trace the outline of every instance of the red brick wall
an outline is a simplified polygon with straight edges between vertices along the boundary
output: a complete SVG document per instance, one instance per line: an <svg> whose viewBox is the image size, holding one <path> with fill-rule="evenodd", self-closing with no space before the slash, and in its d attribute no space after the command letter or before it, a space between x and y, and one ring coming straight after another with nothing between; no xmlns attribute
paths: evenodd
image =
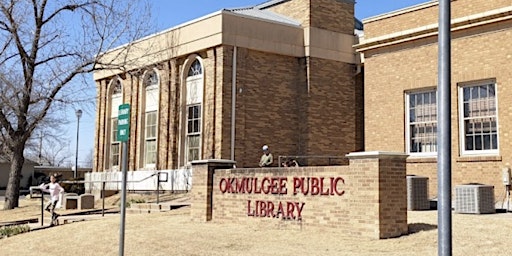
<svg viewBox="0 0 512 256"><path fill-rule="evenodd" d="M304 92L306 86L304 82L305 74L301 61L297 58L261 52L238 48L237 56L236 137L235 143L236 153L235 158L238 166L251 167L258 166L259 159L262 153L261 148L264 144L268 145L274 156L294 154L298 154L302 151L299 144L302 135L296 127L300 127L299 110L301 104L300 97ZM224 112L231 113L231 76L225 76L228 89L223 96L226 103ZM231 115L226 115L223 121L227 130L224 135L230 136ZM232 47L226 55L230 67ZM232 71L228 67L225 72Z"/></svg>
<svg viewBox="0 0 512 256"><path fill-rule="evenodd" d="M407 232L407 209L405 165L405 155L374 152L364 152L350 155L350 166L236 169L216 170L207 173L208 160L193 165L192 212L193 219L201 221L208 220L223 222L277 226L285 228L334 228L355 236L375 238L385 238L399 236ZM276 179L275 184L283 184L275 187L274 193L259 193L233 190L226 184L236 184L235 178L240 182L243 178L248 179L258 179L257 184L266 179ZM303 193L302 188L318 187L320 193ZM261 201L266 210L255 211ZM210 195L207 188L212 188L211 201L206 198ZM278 207L284 205L282 214ZM330 186L332 180L337 186ZM271 184L268 180L262 184ZM325 184L316 186L310 184Z"/></svg>
<svg viewBox="0 0 512 256"><path fill-rule="evenodd" d="M353 34L354 28L354 4L350 1L328 0L293 0L268 8L272 11L292 18L300 22L303 27L314 27L332 31L350 34Z"/></svg>
<svg viewBox="0 0 512 256"><path fill-rule="evenodd" d="M494 185L496 198L505 195L501 177L502 168L512 164L512 142L508 132L512 129L512 110L508 102L512 102L512 67L509 62L511 58L509 43L512 39L511 20L503 20L463 29L458 26L452 36L451 130L452 134L452 186L473 182ZM365 150L380 150L401 152L405 151L405 94L409 91L414 91L437 86L437 60L438 56L437 37L433 36L418 40L390 45L378 45L373 49L365 52ZM467 156L461 155L459 134L460 130L459 119L458 86L463 83L493 78L496 82L498 103L499 154L490 156ZM414 27L418 19L423 19L425 10L419 10L413 13L371 22L365 27L371 32L365 35L365 40L372 40L375 35L371 31L375 30L385 34L399 31L406 27L390 26L390 22L403 24L403 26ZM410 157L407 163L407 173L429 177L429 189L430 197L437 197L437 165L436 158ZM457 0L452 2L454 18L499 8L510 6L510 1L475 1Z"/></svg>

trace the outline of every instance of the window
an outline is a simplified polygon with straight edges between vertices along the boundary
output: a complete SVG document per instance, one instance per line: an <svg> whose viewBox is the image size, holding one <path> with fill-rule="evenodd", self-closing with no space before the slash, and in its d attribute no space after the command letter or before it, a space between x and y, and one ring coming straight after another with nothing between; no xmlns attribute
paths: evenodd
<svg viewBox="0 0 512 256"><path fill-rule="evenodd" d="M118 131L118 118L116 117L117 118L112 118L111 125L112 129L110 130L112 131L111 136L111 151L110 149L111 155L111 162L112 166L119 166L120 148L120 142L119 142L117 137Z"/></svg>
<svg viewBox="0 0 512 256"><path fill-rule="evenodd" d="M122 103L123 98L121 81L119 79L115 79L111 85L111 110L110 114L111 118L110 131L110 142L108 150L109 152L109 162L106 166L114 167L118 167L120 164L120 143L117 138L118 128L118 111L119 107Z"/></svg>
<svg viewBox="0 0 512 256"><path fill-rule="evenodd" d="M145 75L144 80L144 102L142 106L143 110L141 111L145 112L144 118L143 135L144 133L142 144L144 153L142 162L144 167L155 167L157 160L157 147L158 125L159 94L159 79L156 71L152 70Z"/></svg>
<svg viewBox="0 0 512 256"><path fill-rule="evenodd" d="M486 83L477 85L463 86L459 88L460 124L460 133L462 154L498 154L498 134L496 92L494 83Z"/></svg>
<svg viewBox="0 0 512 256"><path fill-rule="evenodd" d="M201 130L200 132L201 120L201 105L195 105L187 106L188 111L187 112L187 154L188 158L187 161L199 160L200 148L200 138Z"/></svg>
<svg viewBox="0 0 512 256"><path fill-rule="evenodd" d="M188 73L188 77L196 76L198 75L202 75L203 72L202 71L201 63L196 59L192 64L190 68Z"/></svg>
<svg viewBox="0 0 512 256"><path fill-rule="evenodd" d="M407 125L406 130L407 141L406 150L408 154L420 156L422 155L427 156L435 155L437 151L437 99L436 90L431 91L427 91L410 93L406 95L406 103L407 107L406 122Z"/></svg>
<svg viewBox="0 0 512 256"><path fill-rule="evenodd" d="M156 140L157 136L157 111L147 112L145 120L146 120L145 129L145 143L144 147L145 151L145 165L152 165L156 164L157 148Z"/></svg>
<svg viewBox="0 0 512 256"><path fill-rule="evenodd" d="M185 157L184 155L185 162L188 162L201 159L201 145L202 147L201 138L202 115L203 85L203 71L201 62L196 58L191 65L189 70L188 70L186 82L186 102L185 117L186 121L185 134Z"/></svg>
<svg viewBox="0 0 512 256"><path fill-rule="evenodd" d="M147 86L154 85L158 85L158 77L156 72L154 71L152 71L148 73L145 78L144 83Z"/></svg>

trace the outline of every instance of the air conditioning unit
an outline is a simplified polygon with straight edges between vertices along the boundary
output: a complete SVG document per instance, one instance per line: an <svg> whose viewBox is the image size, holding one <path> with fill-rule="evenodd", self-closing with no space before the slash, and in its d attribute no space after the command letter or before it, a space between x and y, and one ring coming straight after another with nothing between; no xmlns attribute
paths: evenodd
<svg viewBox="0 0 512 256"><path fill-rule="evenodd" d="M407 175L407 210L430 210L430 202L428 198L428 177L417 176L413 175Z"/></svg>
<svg viewBox="0 0 512 256"><path fill-rule="evenodd" d="M477 184L465 184L456 186L455 212L460 213L473 213L477 214L492 213L496 212L495 208L494 195L494 186L489 185Z"/></svg>

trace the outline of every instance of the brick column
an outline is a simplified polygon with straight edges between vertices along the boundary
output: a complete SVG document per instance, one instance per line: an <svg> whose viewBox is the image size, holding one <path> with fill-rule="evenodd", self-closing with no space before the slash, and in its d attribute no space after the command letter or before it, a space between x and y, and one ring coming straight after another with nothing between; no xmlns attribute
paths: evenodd
<svg viewBox="0 0 512 256"><path fill-rule="evenodd" d="M236 162L230 160L211 159L207 160L192 161L192 176L191 205L191 216L193 221L209 221L212 219L213 187L213 181L214 171L217 169L231 169Z"/></svg>
<svg viewBox="0 0 512 256"><path fill-rule="evenodd" d="M353 184L355 190L352 194L351 205L351 209L357 209L361 214L351 217L357 219L361 224L359 231L361 235L380 239L400 236L408 233L407 214L407 193L406 170L406 161L407 155L403 153L385 152L359 152L347 154L350 162L350 171L355 174Z"/></svg>

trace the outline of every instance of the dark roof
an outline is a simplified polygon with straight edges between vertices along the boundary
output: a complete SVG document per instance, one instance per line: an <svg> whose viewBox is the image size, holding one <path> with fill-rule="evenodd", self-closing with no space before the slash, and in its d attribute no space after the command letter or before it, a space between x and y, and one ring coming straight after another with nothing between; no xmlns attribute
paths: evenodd
<svg viewBox="0 0 512 256"><path fill-rule="evenodd" d="M231 8L224 9L224 10L235 13L252 17L282 23L296 26L300 26L300 22L288 17L268 10L264 10L270 5L261 4L259 5L251 6L249 7ZM289 1L291 0L274 0L268 2L280 2L278 3Z"/></svg>
<svg viewBox="0 0 512 256"><path fill-rule="evenodd" d="M364 30L363 22L356 18L354 18L355 22L355 29L360 30Z"/></svg>

